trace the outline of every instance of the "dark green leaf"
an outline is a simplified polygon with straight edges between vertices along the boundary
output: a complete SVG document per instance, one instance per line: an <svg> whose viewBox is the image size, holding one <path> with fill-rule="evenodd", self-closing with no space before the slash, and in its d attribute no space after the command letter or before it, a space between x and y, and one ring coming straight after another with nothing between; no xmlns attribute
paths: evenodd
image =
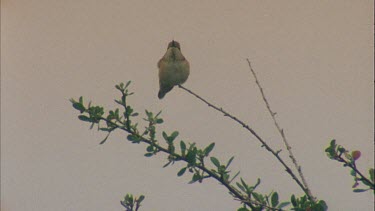
<svg viewBox="0 0 375 211"><path fill-rule="evenodd" d="M105 138L100 142L100 144L104 144L108 138L110 134L110 131Z"/></svg>
<svg viewBox="0 0 375 211"><path fill-rule="evenodd" d="M189 151L188 152L186 156L187 162L191 164L195 164L196 159L196 155L197 151L196 149L193 149Z"/></svg>
<svg viewBox="0 0 375 211"><path fill-rule="evenodd" d="M297 207L297 203L294 193L291 197L291 202L293 206L293 207Z"/></svg>
<svg viewBox="0 0 375 211"><path fill-rule="evenodd" d="M127 139L130 141L138 141L138 138L134 135L131 134L127 136Z"/></svg>
<svg viewBox="0 0 375 211"><path fill-rule="evenodd" d="M370 189L355 189L352 191L358 193L367 191Z"/></svg>
<svg viewBox="0 0 375 211"><path fill-rule="evenodd" d="M208 156L209 154L213 149L215 145L215 143L212 143L204 149L204 156Z"/></svg>
<svg viewBox="0 0 375 211"><path fill-rule="evenodd" d="M325 201L323 200L319 200L318 203L322 209L322 211L327 211L328 209L328 207Z"/></svg>
<svg viewBox="0 0 375 211"><path fill-rule="evenodd" d="M151 153L145 153L144 156L146 157L150 157L154 155L154 154L150 152Z"/></svg>
<svg viewBox="0 0 375 211"><path fill-rule="evenodd" d="M179 171L177 175L180 177L181 176L184 174L187 168L185 167L183 168Z"/></svg>
<svg viewBox="0 0 375 211"><path fill-rule="evenodd" d="M79 113L82 113L86 110L83 104L79 103L75 103L77 102L73 103L73 107L77 110L81 112Z"/></svg>
<svg viewBox="0 0 375 211"><path fill-rule="evenodd" d="M218 168L220 167L220 163L219 160L215 157L210 157L211 162Z"/></svg>
<svg viewBox="0 0 375 211"><path fill-rule="evenodd" d="M361 179L362 183L370 187L373 187L374 184L371 183L364 179Z"/></svg>
<svg viewBox="0 0 375 211"><path fill-rule="evenodd" d="M271 196L271 203L272 207L276 207L279 203L279 197L277 192L273 192Z"/></svg>
<svg viewBox="0 0 375 211"><path fill-rule="evenodd" d="M331 139L330 146L333 148L337 147L336 146L336 141L334 138L332 141Z"/></svg>
<svg viewBox="0 0 375 211"><path fill-rule="evenodd" d="M185 156L186 148L186 144L182 141L180 141L180 145L181 151L182 156Z"/></svg>
<svg viewBox="0 0 375 211"><path fill-rule="evenodd" d="M130 115L134 117L139 115L139 113L135 112L136 113L133 113Z"/></svg>
<svg viewBox="0 0 375 211"><path fill-rule="evenodd" d="M346 151L345 148L341 147L343 146L338 146L338 150L340 153L344 153Z"/></svg>
<svg viewBox="0 0 375 211"><path fill-rule="evenodd" d="M252 192L252 195L257 201L263 203L264 201L265 203L264 198L262 195L255 192Z"/></svg>
<svg viewBox="0 0 375 211"><path fill-rule="evenodd" d="M145 198L145 196L144 195L140 195L138 199L138 203L141 203Z"/></svg>
<svg viewBox="0 0 375 211"><path fill-rule="evenodd" d="M163 119L159 118L157 119L156 120L157 125L158 124L162 124L163 123Z"/></svg>
<svg viewBox="0 0 375 211"><path fill-rule="evenodd" d="M356 176L356 174L355 170L351 170L350 173L352 176Z"/></svg>
<svg viewBox="0 0 375 211"><path fill-rule="evenodd" d="M84 115L79 115L78 118L83 121L90 122L94 121L90 118Z"/></svg>
<svg viewBox="0 0 375 211"><path fill-rule="evenodd" d="M244 207L242 207L237 210L238 211L248 211L250 210Z"/></svg>
<svg viewBox="0 0 375 211"><path fill-rule="evenodd" d="M236 182L236 184L243 192L247 192L246 188L242 185L240 183Z"/></svg>
<svg viewBox="0 0 375 211"><path fill-rule="evenodd" d="M154 148L152 145L149 145L146 149L147 152L153 152Z"/></svg>
<svg viewBox="0 0 375 211"><path fill-rule="evenodd" d="M169 138L170 138L170 141L176 140L175 139L179 134L179 132L178 131L174 131Z"/></svg>
<svg viewBox="0 0 375 211"><path fill-rule="evenodd" d="M168 166L173 162L171 161L170 161L164 165L163 168L167 167Z"/></svg>

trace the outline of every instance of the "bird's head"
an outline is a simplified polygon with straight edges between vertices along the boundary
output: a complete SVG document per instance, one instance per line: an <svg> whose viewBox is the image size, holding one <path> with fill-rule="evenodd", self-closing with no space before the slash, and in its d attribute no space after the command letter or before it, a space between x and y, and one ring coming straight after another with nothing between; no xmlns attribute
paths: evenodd
<svg viewBox="0 0 375 211"><path fill-rule="evenodd" d="M181 50L179 42L172 40L168 45L168 49L171 48L179 48L177 49Z"/></svg>

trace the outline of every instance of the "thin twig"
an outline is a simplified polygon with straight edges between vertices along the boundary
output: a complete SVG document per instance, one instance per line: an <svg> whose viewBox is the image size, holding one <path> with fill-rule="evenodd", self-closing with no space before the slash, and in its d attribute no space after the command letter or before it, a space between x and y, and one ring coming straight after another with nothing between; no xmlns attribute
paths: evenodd
<svg viewBox="0 0 375 211"><path fill-rule="evenodd" d="M298 163L295 157L292 152L292 150L286 138L284 131L279 125L275 117L276 113L272 111L268 101L265 95L262 87L259 82L255 72L252 67L249 59L247 59L248 64L251 71L255 79L255 81L259 89L263 99L270 114L272 118L277 129L281 136L285 146L288 151L290 157L300 177L310 199L314 200L315 202L315 199L312 194L311 191L308 186L304 176L302 172L301 166Z"/></svg>
<svg viewBox="0 0 375 211"><path fill-rule="evenodd" d="M309 196L307 189L305 187L298 178L286 164L283 160L279 155L279 151L277 152L274 151L257 133L251 128L242 121L240 120L236 117L230 114L221 108L219 108L206 100L193 92L190 90L186 88L181 85L177 85L180 86L178 87L186 91L205 103L210 107L220 112L226 116L230 118L239 124L247 130L253 135L254 135L259 142L270 152L271 152L284 167L285 168L287 173L293 178L304 192Z"/></svg>

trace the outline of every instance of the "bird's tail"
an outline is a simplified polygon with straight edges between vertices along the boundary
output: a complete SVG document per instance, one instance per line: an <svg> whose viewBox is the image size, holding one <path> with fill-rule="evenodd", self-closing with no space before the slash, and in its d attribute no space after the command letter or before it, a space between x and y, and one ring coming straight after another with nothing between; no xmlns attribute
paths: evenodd
<svg viewBox="0 0 375 211"><path fill-rule="evenodd" d="M160 87L160 89L158 93L158 98L161 99L167 94L165 93L167 93L171 90L173 89L173 85L172 87Z"/></svg>

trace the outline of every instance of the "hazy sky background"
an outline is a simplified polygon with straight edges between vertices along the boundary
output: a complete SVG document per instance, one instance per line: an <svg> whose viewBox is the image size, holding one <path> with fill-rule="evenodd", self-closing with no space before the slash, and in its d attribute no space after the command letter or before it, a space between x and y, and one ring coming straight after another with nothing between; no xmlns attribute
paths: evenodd
<svg viewBox="0 0 375 211"><path fill-rule="evenodd" d="M236 210L240 205L215 181L207 180L202 184L187 185L191 175L176 176L182 164L162 169L167 157L162 154L150 159L143 156L146 145L133 145L126 140L126 133L115 132L103 146L98 144L107 134L89 129L89 124L77 120L78 112L71 107L70 98L82 96L96 104L112 109L116 106L113 99L119 96L114 87L119 82L133 81L131 88L136 94L129 99L135 109L143 114L145 109L156 112L160 110L165 121L158 131L180 131L180 138L203 147L215 141L216 147L212 155L226 161L234 154L233 173L241 169L241 176L252 185L259 177L263 180L258 191L264 193L278 191L282 200L287 200L293 193L301 196L302 192L280 165L247 131L182 90L175 87L162 101L158 99L157 62L165 53L168 42L174 39L181 43L182 52L191 63L191 74L185 86L246 122L275 149L282 148L281 140L265 107L245 59L250 59L273 109L302 167L313 194L328 203L330 210L373 210L373 194L369 192L360 194L353 193L351 187L353 182L348 169L326 157L324 150L332 138L349 149L362 151L358 166L364 172L374 164L373 81L374 75L373 1L190 1L65 0L2 0L1 5L1 211L35 210L124 210L119 203L126 193L144 194L146 198L141 210ZM282 156L288 159L284 149Z"/></svg>

